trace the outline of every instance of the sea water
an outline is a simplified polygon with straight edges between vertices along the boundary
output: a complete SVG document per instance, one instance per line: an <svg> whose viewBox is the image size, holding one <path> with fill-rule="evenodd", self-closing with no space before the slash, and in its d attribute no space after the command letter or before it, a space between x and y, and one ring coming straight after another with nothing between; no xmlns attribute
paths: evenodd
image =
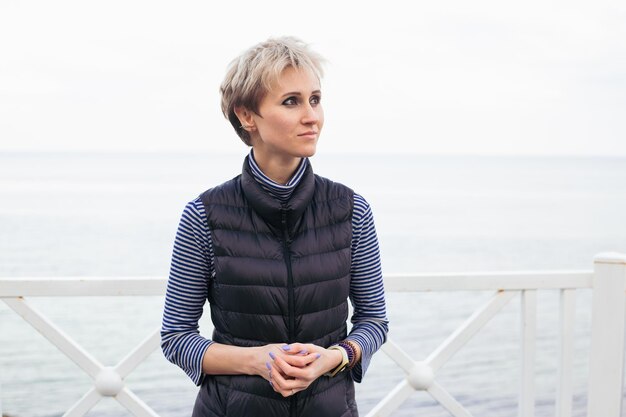
<svg viewBox="0 0 626 417"><path fill-rule="evenodd" d="M626 252L626 158L374 155L318 155L311 160L316 173L348 185L368 200L374 213L385 273L451 272L521 270L592 270L593 255L605 251ZM238 175L244 156L202 153L0 153L0 277L123 276L167 276L174 235L183 206L205 189ZM91 388L90 378L2 302L0 305L0 377L3 412L17 417L59 417ZM436 380L475 416L516 416L520 376L520 341L519 298L515 298L440 370ZM32 304L104 365L113 366L160 324L163 297L31 298ZM388 293L389 336L416 360L424 359L475 310L491 296L491 292ZM181 370L165 360L158 349L125 380L127 386L162 416L188 417L197 389ZM558 359L558 291L539 291L538 300L536 379L536 416L554 415ZM590 315L590 291L581 289L577 291L576 338L574 349L574 416L584 416ZM382 353L377 353L362 384L357 385L357 399L363 416L403 378L402 370ZM423 392L415 392L394 415L438 417L450 414ZM89 416L125 416L130 414L112 399L104 399L90 411ZM201 319L201 333L210 336L211 324L206 316Z"/></svg>

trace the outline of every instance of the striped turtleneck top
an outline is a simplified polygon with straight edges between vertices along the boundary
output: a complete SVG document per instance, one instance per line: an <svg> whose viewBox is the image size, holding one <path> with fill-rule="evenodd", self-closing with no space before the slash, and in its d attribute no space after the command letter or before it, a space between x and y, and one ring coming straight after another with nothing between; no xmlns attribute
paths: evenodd
<svg viewBox="0 0 626 417"><path fill-rule="evenodd" d="M198 325L208 293L208 282L213 272L213 252L211 234L207 224L205 210L199 197L187 204L183 212L176 235L166 295L161 334L161 346L166 358L183 369L197 386L202 382L202 357L212 341L199 334ZM361 361L351 370L354 381L360 382L367 369L372 356L386 340L388 328L378 241L370 206L363 197L355 193L352 225L350 298L353 308L352 327L347 339L358 343L362 350ZM265 175L257 165L252 151L248 160L255 179L267 193L281 201L287 201L302 177L309 160L304 158L287 184L278 184Z"/></svg>

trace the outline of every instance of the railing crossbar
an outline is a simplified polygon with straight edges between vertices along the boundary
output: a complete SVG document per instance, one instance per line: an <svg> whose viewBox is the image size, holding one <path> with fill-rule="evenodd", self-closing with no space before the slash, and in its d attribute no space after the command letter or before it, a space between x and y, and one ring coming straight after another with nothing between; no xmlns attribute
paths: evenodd
<svg viewBox="0 0 626 417"><path fill-rule="evenodd" d="M147 337L132 351L115 366L115 371L119 374L121 378L125 378L129 374L150 354L160 346L160 328L158 328Z"/></svg>
<svg viewBox="0 0 626 417"><path fill-rule="evenodd" d="M96 390L95 388L91 388L87 393L66 412L62 417L81 417L88 413L90 409L94 407L98 403L101 398L100 394Z"/></svg>
<svg viewBox="0 0 626 417"><path fill-rule="evenodd" d="M392 340L389 339L381 348L383 352L384 352L395 362L408 374L412 369L415 363L415 361L403 350Z"/></svg>
<svg viewBox="0 0 626 417"><path fill-rule="evenodd" d="M444 407L455 417L472 417L471 413L466 409L444 389L436 381L428 388L427 392L437 401Z"/></svg>
<svg viewBox="0 0 626 417"><path fill-rule="evenodd" d="M411 395L416 391L411 387L406 379L404 379L390 391L367 415L366 417L388 417L394 411Z"/></svg>
<svg viewBox="0 0 626 417"><path fill-rule="evenodd" d="M462 347L498 313L518 292L516 291L497 291L495 295L473 314L452 334L434 351L429 355L425 362L430 365L435 372L439 369Z"/></svg>
<svg viewBox="0 0 626 417"><path fill-rule="evenodd" d="M138 397L131 391L127 388L125 388L117 394L116 399L135 416L140 417L159 417L159 415L155 412L146 404Z"/></svg>
<svg viewBox="0 0 626 417"><path fill-rule="evenodd" d="M29 304L24 298L19 298L15 299L4 299L5 303L17 313L40 333L91 377L95 379L102 366L99 362L70 337L48 319L34 307Z"/></svg>

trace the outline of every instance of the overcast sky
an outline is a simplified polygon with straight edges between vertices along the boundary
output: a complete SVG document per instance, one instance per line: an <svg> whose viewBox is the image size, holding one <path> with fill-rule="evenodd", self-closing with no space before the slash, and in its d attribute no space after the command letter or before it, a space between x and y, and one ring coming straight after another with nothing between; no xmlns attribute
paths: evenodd
<svg viewBox="0 0 626 417"><path fill-rule="evenodd" d="M329 60L322 85L326 122L319 149L326 151L503 154L626 155L626 1L616 1L427 1L316 1L312 2L254 1L212 2L98 1L5 1L0 2L0 150L238 151L244 148L219 110L218 87L230 60L248 47L271 36L294 35L306 41Z"/></svg>

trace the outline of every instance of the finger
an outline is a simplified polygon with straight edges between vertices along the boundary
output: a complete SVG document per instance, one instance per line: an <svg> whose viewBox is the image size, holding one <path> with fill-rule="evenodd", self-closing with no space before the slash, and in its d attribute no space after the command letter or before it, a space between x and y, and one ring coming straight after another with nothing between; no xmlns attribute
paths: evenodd
<svg viewBox="0 0 626 417"><path fill-rule="evenodd" d="M293 395L298 392L305 390L309 384L303 381L296 379L285 379L281 377L272 380L272 386L275 391L286 397Z"/></svg>
<svg viewBox="0 0 626 417"><path fill-rule="evenodd" d="M296 380L292 378L284 376L282 373L272 372L271 377L272 384L275 390L284 393L292 389L297 388Z"/></svg>
<svg viewBox="0 0 626 417"><path fill-rule="evenodd" d="M272 363L273 367L280 371L283 376L287 377L294 376L290 374L298 367L294 366L287 362L281 357L277 355L270 355L272 358ZM291 357L290 360L294 360Z"/></svg>
<svg viewBox="0 0 626 417"><path fill-rule="evenodd" d="M283 397L287 397L296 393L295 389L287 390L281 389L276 386L271 380L270 383L275 392L276 392L283 396Z"/></svg>
<svg viewBox="0 0 626 417"><path fill-rule="evenodd" d="M303 355L307 354L311 352L311 347L314 347L314 345L299 343L295 343L282 345L281 350L285 353L289 355Z"/></svg>
<svg viewBox="0 0 626 417"><path fill-rule="evenodd" d="M285 357L287 358L278 357L275 359L273 364L275 368L279 368L282 372L282 376L286 379L296 379L301 380L305 388L315 377L315 371L310 367L308 365L316 360L318 354L312 354L305 357ZM293 361L297 359L302 366L293 366L286 361Z"/></svg>
<svg viewBox="0 0 626 417"><path fill-rule="evenodd" d="M281 357L285 362L294 367L303 368L307 366L316 360L321 357L321 354L317 352L312 352L304 355L286 355Z"/></svg>
<svg viewBox="0 0 626 417"><path fill-rule="evenodd" d="M315 361L321 357L321 354L318 352L311 352L301 358L301 362L305 365L302 366L307 366Z"/></svg>
<svg viewBox="0 0 626 417"><path fill-rule="evenodd" d="M284 397L288 396L290 393L290 389L284 388L287 380L278 372L276 367L273 367L268 361L267 365L268 371L268 378L269 383L274 391L280 394Z"/></svg>
<svg viewBox="0 0 626 417"><path fill-rule="evenodd" d="M265 364L266 368L267 368L267 372L263 377L269 381L271 382L272 372L272 367L269 361L268 360Z"/></svg>
<svg viewBox="0 0 626 417"><path fill-rule="evenodd" d="M266 366L270 372L271 377L272 373L276 374L280 374L284 376L286 376L280 366L275 363L275 361L278 357L277 355L272 352L269 353L270 361L266 362Z"/></svg>

